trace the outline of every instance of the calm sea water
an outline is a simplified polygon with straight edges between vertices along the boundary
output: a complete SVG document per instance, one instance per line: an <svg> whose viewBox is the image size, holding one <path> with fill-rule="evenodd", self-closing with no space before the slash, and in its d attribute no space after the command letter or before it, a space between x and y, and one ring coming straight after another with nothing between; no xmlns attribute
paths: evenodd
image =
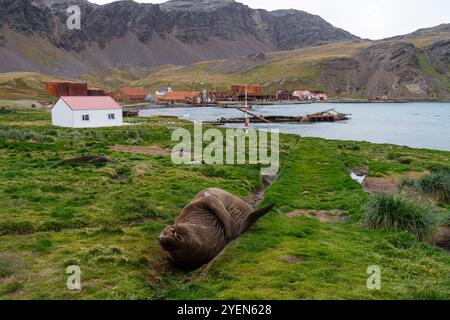
<svg viewBox="0 0 450 320"><path fill-rule="evenodd" d="M317 137L329 139L364 141L376 143L387 143L408 146L416 148L423 148L450 151L450 103L445 102L439 103L400 103L350 104L340 103L336 104L286 105L261 106L253 107L252 111L257 114L266 115L288 115L295 116L322 111L329 108L335 108L339 112L352 114L352 119L347 121L332 123L322 123L304 124L294 123L272 124L250 124L255 128L268 129L275 128L280 130L280 132L296 134L307 137ZM141 110L141 116L158 115L170 115L193 121L214 121L221 117L244 117L239 110L214 107L205 108L164 108ZM226 125L232 127L243 128L241 124Z"/></svg>

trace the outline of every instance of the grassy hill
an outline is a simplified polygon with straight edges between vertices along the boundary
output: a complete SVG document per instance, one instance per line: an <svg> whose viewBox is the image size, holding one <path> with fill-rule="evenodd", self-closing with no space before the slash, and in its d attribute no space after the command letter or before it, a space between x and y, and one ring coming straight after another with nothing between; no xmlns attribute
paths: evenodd
<svg viewBox="0 0 450 320"><path fill-rule="evenodd" d="M443 57L437 56L430 46L450 36L449 32L438 32L382 41L370 41L366 40L343 42L288 51L263 53L232 59L199 62L187 66L169 65L149 69L131 68L93 70L80 77L92 86L104 88L110 90L124 85L135 86L142 86L152 91L169 84L176 90L191 90L193 81L197 89L229 90L233 83L262 84L266 93L272 94L281 89L292 91L302 88L317 91L327 91L332 98L364 98L386 95L401 99L450 99L450 68ZM43 81L50 77L35 73L1 73L0 78L0 99L21 98L30 98L44 95ZM448 50L448 44L443 44L442 50ZM377 57L371 57L376 52Z"/></svg>

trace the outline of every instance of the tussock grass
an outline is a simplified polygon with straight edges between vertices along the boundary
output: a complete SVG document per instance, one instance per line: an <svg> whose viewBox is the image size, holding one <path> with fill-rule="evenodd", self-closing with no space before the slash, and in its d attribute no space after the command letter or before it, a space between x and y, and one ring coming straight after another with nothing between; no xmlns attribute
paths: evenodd
<svg viewBox="0 0 450 320"><path fill-rule="evenodd" d="M27 265L24 262L21 257L15 254L4 252L0 252L0 280L6 278L19 275ZM1 280L0 283L1 285Z"/></svg>
<svg viewBox="0 0 450 320"><path fill-rule="evenodd" d="M429 195L441 201L446 203L450 203L450 173L443 171L437 171L423 177L417 180L417 188L422 194Z"/></svg>
<svg viewBox="0 0 450 320"><path fill-rule="evenodd" d="M0 130L0 139L2 139L14 141L32 141L41 142L50 140L50 138L40 133L33 130L27 129L16 129L10 128L8 129L4 129Z"/></svg>
<svg viewBox="0 0 450 320"><path fill-rule="evenodd" d="M430 169L431 173L426 175L422 177L417 180L407 178L402 181L399 186L400 190L410 189L409 190L417 191L420 195L434 198L445 203L450 203L450 168L443 166L437 166Z"/></svg>
<svg viewBox="0 0 450 320"><path fill-rule="evenodd" d="M409 178L405 178L403 179L402 179L399 185L399 189L401 190L410 189L414 189L416 186L416 181L413 179Z"/></svg>
<svg viewBox="0 0 450 320"><path fill-rule="evenodd" d="M364 206L363 210L363 214L360 222L364 227L369 228L397 231L407 231L413 235L419 240L429 240L435 235L437 226L436 217L433 210L424 204L414 201L399 195L378 194L369 199Z"/></svg>

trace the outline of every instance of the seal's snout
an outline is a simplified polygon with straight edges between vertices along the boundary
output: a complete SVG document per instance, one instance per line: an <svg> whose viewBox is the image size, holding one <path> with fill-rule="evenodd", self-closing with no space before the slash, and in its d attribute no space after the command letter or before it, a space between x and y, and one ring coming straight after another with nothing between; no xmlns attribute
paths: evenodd
<svg viewBox="0 0 450 320"><path fill-rule="evenodd" d="M169 251L170 252L173 247L172 248L171 242L169 237L162 235L160 235L158 239L161 246L165 251Z"/></svg>
<svg viewBox="0 0 450 320"><path fill-rule="evenodd" d="M162 233L159 237L158 239L161 246L165 251L170 252L171 252L177 249L180 245L175 236L171 234Z"/></svg>

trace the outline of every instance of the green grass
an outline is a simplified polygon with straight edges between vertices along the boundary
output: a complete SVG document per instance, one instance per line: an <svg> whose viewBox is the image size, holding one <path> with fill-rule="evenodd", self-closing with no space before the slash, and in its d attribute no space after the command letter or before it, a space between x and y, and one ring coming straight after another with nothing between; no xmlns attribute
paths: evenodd
<svg viewBox="0 0 450 320"><path fill-rule="evenodd" d="M402 181L400 185L400 190L413 190L426 197L433 198L445 204L450 204L450 171L449 167L440 165L431 165L430 172L416 180L415 179L407 178Z"/></svg>
<svg viewBox="0 0 450 320"><path fill-rule="evenodd" d="M406 231L412 234L419 240L429 240L433 238L437 231L437 219L433 210L428 206L406 198L400 195L379 194L374 196L364 204L364 211L361 219L361 223L364 227L397 231Z"/></svg>
<svg viewBox="0 0 450 320"><path fill-rule="evenodd" d="M431 196L445 203L450 204L450 171L440 170L442 171L433 172L418 179L416 183L416 188L423 194Z"/></svg>
<svg viewBox="0 0 450 320"><path fill-rule="evenodd" d="M419 66L420 70L421 70L427 75L435 79L439 79L447 88L447 93L450 89L450 77L448 73L444 74L439 73L433 65L429 62L426 60L425 55L429 58L428 59L434 62L432 56L425 51L426 52L421 54L419 53L416 55Z"/></svg>
<svg viewBox="0 0 450 320"><path fill-rule="evenodd" d="M134 120L138 125L132 127L76 130L51 127L48 112L36 110L18 110L13 114L0 114L0 130L7 132L0 139L0 298L7 299L323 299L448 299L450 254L427 243L420 243L407 233L363 228L359 223L362 205L369 197L349 176L347 168L353 166L368 166L372 175L379 176L424 171L431 167L448 165L450 153L365 143L332 141L283 135L281 139L281 172L278 180L266 193L263 203L276 202L276 209L228 247L209 269L186 273L172 268L164 257L157 240L160 231L177 217L180 211L198 191L210 187L219 187L243 197L248 196L261 185L259 166L174 166L169 158L115 152L108 147L115 144L159 146L170 149L175 143L170 140L174 120ZM352 218L344 223L323 223L300 216L289 218L287 214L297 209L320 210L339 210ZM102 154L115 161L102 166L88 165L55 166L58 161L85 154ZM79 265L82 272L82 290L75 292L66 289L66 268L71 265ZM366 288L367 267L374 264L382 266L382 291L371 291ZM400 163L397 157L388 157L389 152L414 159L410 164ZM293 264L280 260L280 256L296 256L302 263ZM176 125L192 129L191 125L181 121Z"/></svg>

